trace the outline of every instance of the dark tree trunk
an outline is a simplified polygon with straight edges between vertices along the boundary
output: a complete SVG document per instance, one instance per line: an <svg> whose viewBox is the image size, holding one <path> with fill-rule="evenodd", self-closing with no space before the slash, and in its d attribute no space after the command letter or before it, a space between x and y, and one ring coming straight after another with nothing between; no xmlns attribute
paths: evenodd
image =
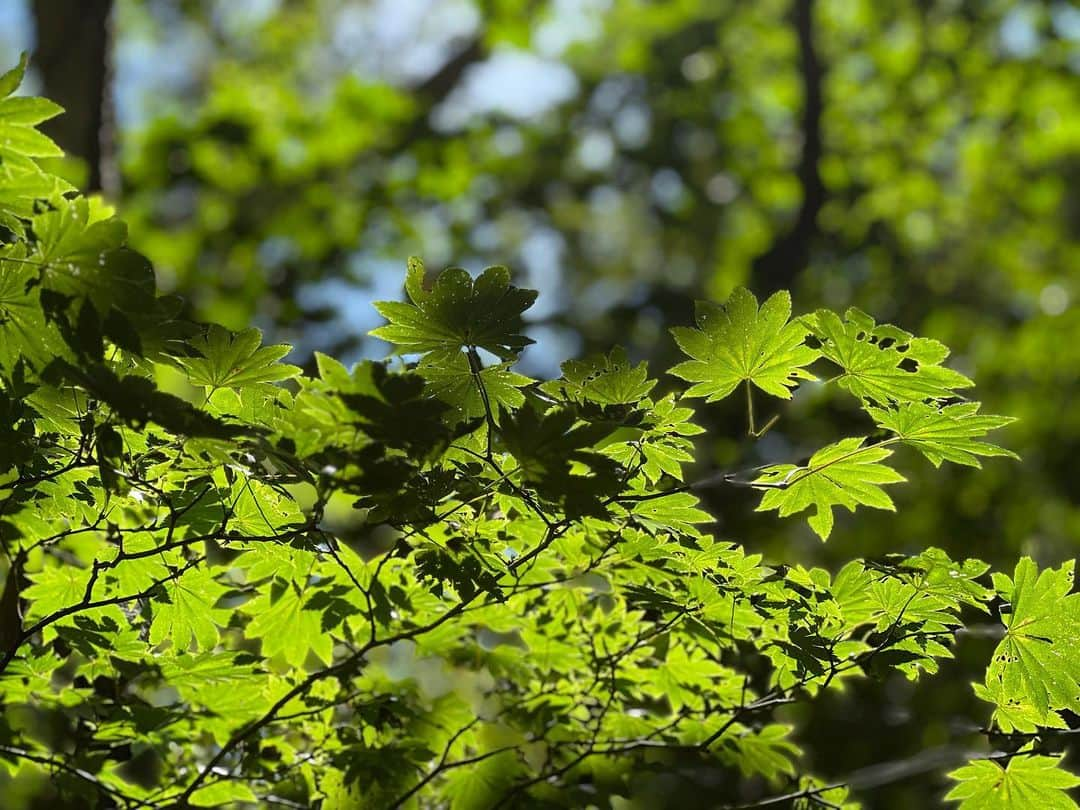
<svg viewBox="0 0 1080 810"><path fill-rule="evenodd" d="M32 61L43 78L44 94L65 108L66 112L42 127L65 151L86 161L89 168L88 191L116 192L112 167L111 121L109 98L109 20L113 0L33 0L32 5L37 34L37 45Z"/></svg>
<svg viewBox="0 0 1080 810"><path fill-rule="evenodd" d="M803 90L803 105L801 127L804 139L800 161L796 171L802 190L802 201L793 226L775 241L769 249L754 260L752 283L760 293L767 294L782 288L789 288L809 261L811 247L819 232L817 220L826 198L826 191L819 169L823 148L821 121L824 107L823 92L824 68L819 58L814 41L814 0L793 0L792 23L798 38Z"/></svg>

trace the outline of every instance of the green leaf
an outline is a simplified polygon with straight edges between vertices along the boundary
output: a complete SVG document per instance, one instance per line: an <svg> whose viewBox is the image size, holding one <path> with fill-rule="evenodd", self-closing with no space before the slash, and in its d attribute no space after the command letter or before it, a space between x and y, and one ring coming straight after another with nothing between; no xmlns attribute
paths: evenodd
<svg viewBox="0 0 1080 810"><path fill-rule="evenodd" d="M307 598L299 586L291 581L276 579L271 587L243 608L253 616L247 630L249 636L262 639L262 653L266 658L281 654L286 662L295 667L302 667L310 649L326 664L330 663L333 643L329 634L322 630L322 611L313 609L304 609Z"/></svg>
<svg viewBox="0 0 1080 810"><path fill-rule="evenodd" d="M562 379L543 384L540 389L549 395L580 403L588 401L601 406L635 405L648 396L656 384L656 380L649 380L646 362L642 362L635 366L630 364L623 347L617 347L606 355L600 354L581 360L573 360L562 363Z"/></svg>
<svg viewBox="0 0 1080 810"><path fill-rule="evenodd" d="M500 266L488 268L474 281L463 268L450 268L441 273L430 290L424 289L424 266L416 259L409 262L406 288L412 303L390 302L375 302L376 308L390 323L374 330L369 334L395 344L401 352L426 352L440 349L481 348L505 360L512 359L533 341L521 334L524 325L521 315L535 300L537 292L512 286L508 269Z"/></svg>
<svg viewBox="0 0 1080 810"><path fill-rule="evenodd" d="M153 646L169 639L172 643L173 654L187 653L193 638L200 649L207 650L215 646L218 640L218 627L213 617L220 614L212 608L216 601L225 590L205 568L193 568L180 577L164 584L160 593L152 601L153 616L150 627L149 640Z"/></svg>
<svg viewBox="0 0 1080 810"><path fill-rule="evenodd" d="M770 780L776 781L783 776L794 776L796 772L793 760L801 753L800 749L790 738L792 727L787 725L771 724L757 731L746 730L743 734L723 738L725 747L732 749L732 755L725 757L746 776L759 774Z"/></svg>
<svg viewBox="0 0 1080 810"><path fill-rule="evenodd" d="M258 799L248 785L241 781L230 779L223 779L200 788L191 795L189 801L192 805L200 807L216 807L233 806L237 803L257 803Z"/></svg>
<svg viewBox="0 0 1080 810"><path fill-rule="evenodd" d="M1067 724L1054 712L1044 713L1031 703L1025 696L1007 691L1003 681L996 678L986 679L985 684L972 683L973 691L978 698L994 705L992 720L1000 730L1006 734L1016 732L1031 734L1038 732L1040 728L1067 728Z"/></svg>
<svg viewBox="0 0 1080 810"><path fill-rule="evenodd" d="M61 113L63 109L51 101L39 98L11 97L22 81L26 65L26 54L23 54L17 67L0 76L0 155L0 164L21 158L62 157L64 152L50 138L34 129L35 125L52 118Z"/></svg>
<svg viewBox="0 0 1080 810"><path fill-rule="evenodd" d="M681 350L693 359L676 365L670 373L694 384L686 392L686 396L704 396L710 402L725 398L746 379L772 396L788 399L800 380L811 380L815 377L804 368L818 358L818 352L803 343L809 329L799 321L789 322L791 302L788 292L779 292L770 297L759 309L756 297L744 288L736 288L725 307L699 301L696 310L697 329L676 326L672 332Z"/></svg>
<svg viewBox="0 0 1080 810"><path fill-rule="evenodd" d="M74 190L72 186L61 178L46 173L40 170L32 160L8 154L6 162L0 162L0 223L20 237L25 235L25 220L29 220L34 213L36 203L40 200L56 200L63 194Z"/></svg>
<svg viewBox="0 0 1080 810"><path fill-rule="evenodd" d="M429 352L419 364L416 370L426 380L425 392L435 396L453 408L447 415L451 422L457 423L485 415L483 393L487 396L494 417L497 421L501 409L512 410L521 406L526 400L520 389L532 383L530 378L511 371L509 362L484 367L474 374L467 355L459 349L440 349Z"/></svg>
<svg viewBox="0 0 1080 810"><path fill-rule="evenodd" d="M21 52L18 64L13 68L0 75L0 98L5 98L15 92L21 84L24 77L29 58L27 52Z"/></svg>
<svg viewBox="0 0 1080 810"><path fill-rule="evenodd" d="M195 690L209 686L238 684L255 680L264 673L239 660L246 654L233 651L221 651L195 655L183 654L168 658L160 663L161 675L173 686L182 690Z"/></svg>
<svg viewBox="0 0 1080 810"><path fill-rule="evenodd" d="M990 431L1011 423L1013 419L1009 417L977 414L981 403L974 402L954 404L939 408L925 402L905 402L894 408L886 409L870 407L867 411L881 428L895 433L903 443L917 449L937 468L944 460L977 468L981 466L977 457L1000 456L1018 458L1015 453L993 444L978 440Z"/></svg>
<svg viewBox="0 0 1080 810"><path fill-rule="evenodd" d="M76 295L97 294L96 302L103 310L119 290L108 288L109 275L99 271L107 254L122 247L126 237L126 226L111 214L111 209L82 197L54 201L49 208L35 215L32 220L34 233L39 239L37 247L42 261L48 263L45 279L46 285L62 293Z"/></svg>
<svg viewBox="0 0 1080 810"><path fill-rule="evenodd" d="M1061 710L1080 711L1080 594L1072 593L1075 563L1071 561L1056 569L1047 568L1040 573L1032 559L1025 557L1018 563L1012 580L999 574L995 576L995 585L1002 596L1010 602L1011 612L1002 614L1007 633L998 645L986 673L987 692L1009 701L1015 698L1034 706L1043 725L1054 724L1054 712Z"/></svg>
<svg viewBox="0 0 1080 810"><path fill-rule="evenodd" d="M1065 791L1080 785L1080 778L1060 767L1060 757L1026 755L1022 753L1012 757L1005 768L989 760L977 760L951 772L948 777L959 783L945 796L947 800L960 802L960 810L1067 810L1075 810L1078 806Z"/></svg>
<svg viewBox="0 0 1080 810"><path fill-rule="evenodd" d="M11 97L0 100L0 128L5 124L11 125L32 126L60 115L64 111L62 107L47 99L35 97Z"/></svg>
<svg viewBox="0 0 1080 810"><path fill-rule="evenodd" d="M891 325L878 325L870 316L854 307L848 309L843 322L836 313L823 309L800 319L821 342L821 355L840 366L843 371L837 383L856 397L882 405L892 402L906 402L953 397L956 390L972 386L973 382L961 373L940 365L949 355L949 349L936 340L915 337L910 333Z"/></svg>
<svg viewBox="0 0 1080 810"><path fill-rule="evenodd" d="M451 810L482 810L493 807L502 798L502 794L510 789L522 770L521 762L512 750L494 754L472 766L467 768L459 768L449 772L446 780L445 791Z"/></svg>
<svg viewBox="0 0 1080 810"><path fill-rule="evenodd" d="M698 497L688 492L681 492L641 501L633 505L632 513L638 521L655 530L671 530L692 535L699 535L695 525L712 522L713 518L710 514L698 508Z"/></svg>
<svg viewBox="0 0 1080 810"><path fill-rule="evenodd" d="M858 504L887 510L896 510L893 502L881 486L907 480L892 468L880 463L891 455L891 449L874 445L864 446L864 438L852 437L830 445L816 452L805 467L787 464L768 467L754 483L767 489L756 511L776 509L782 518L815 506L816 512L808 520L810 526L823 540L828 538L833 526L833 507L842 506L852 512Z"/></svg>
<svg viewBox="0 0 1080 810"><path fill-rule="evenodd" d="M84 595L90 576L89 570L66 566L48 566L29 577L33 584L23 590L22 596L32 603L32 609L28 615L33 618L39 618L79 603Z"/></svg>
<svg viewBox="0 0 1080 810"><path fill-rule="evenodd" d="M37 291L27 293L27 286L33 282L37 274L33 268L15 263L0 261L0 365L10 370L21 357L29 361L39 370L59 354L68 354L60 335L53 324L46 324Z"/></svg>
<svg viewBox="0 0 1080 810"><path fill-rule="evenodd" d="M669 394L654 404L641 415L632 439L606 444L602 451L629 468L640 464L642 474L653 484L666 474L677 480L683 480L682 464L694 462L694 443L689 437L703 433L704 429L690 421L693 415L692 408L678 407L674 395Z"/></svg>
<svg viewBox="0 0 1080 810"><path fill-rule="evenodd" d="M35 129L36 125L58 114L62 108L44 99L24 97L10 97L22 82L28 58L24 52L17 67L0 76L0 185L0 224L22 239L27 234L26 221L33 217L43 199L53 206L63 206L67 202L62 195L74 189L67 182L41 170L37 163L37 157L62 157L62 150L48 137Z"/></svg>
<svg viewBox="0 0 1080 810"><path fill-rule="evenodd" d="M177 359L181 366L185 368L193 385L206 386L214 389L226 387L238 389L259 383L274 382L292 378L301 373L298 367L277 362L291 351L291 347L284 344L263 346L260 329L252 328L233 334L219 325L210 325L204 334L192 340L190 344L196 355Z"/></svg>

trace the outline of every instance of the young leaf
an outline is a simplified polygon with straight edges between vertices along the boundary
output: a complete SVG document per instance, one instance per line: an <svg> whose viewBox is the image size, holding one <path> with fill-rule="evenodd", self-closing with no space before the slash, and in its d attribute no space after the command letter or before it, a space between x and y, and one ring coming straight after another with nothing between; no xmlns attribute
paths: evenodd
<svg viewBox="0 0 1080 810"><path fill-rule="evenodd" d="M788 399L800 379L815 379L804 367L819 357L818 352L803 343L809 329L799 321L789 322L791 302L788 292L776 292L759 309L757 300L751 292L741 287L735 290L724 307L699 301L696 308L697 329L676 326L672 332L681 350L693 359L677 364L670 373L694 384L685 393L689 396L704 396L710 402L725 398L746 379L771 396Z"/></svg>
<svg viewBox="0 0 1080 810"><path fill-rule="evenodd" d="M858 504L880 509L895 510L894 503L881 486L907 480L892 468L880 463L891 455L891 450L877 445L863 446L864 439L853 437L825 447L813 455L805 467L787 464L769 467L754 483L768 488L756 511L777 509L781 518L813 507L817 510L808 520L809 525L825 541L833 528L833 506L842 506L853 512Z"/></svg>
<svg viewBox="0 0 1080 810"><path fill-rule="evenodd" d="M949 777L959 783L945 796L947 800L960 802L959 810L1063 810L1075 810L1078 806L1065 791L1080 785L1080 778L1060 767L1060 757L1026 755L1022 753L1012 757L1005 768L989 760L976 760L950 773Z"/></svg>

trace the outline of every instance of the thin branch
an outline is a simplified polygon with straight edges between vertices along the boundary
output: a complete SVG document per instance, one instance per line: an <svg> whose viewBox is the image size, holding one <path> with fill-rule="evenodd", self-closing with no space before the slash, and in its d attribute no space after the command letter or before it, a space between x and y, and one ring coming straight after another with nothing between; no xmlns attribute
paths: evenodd
<svg viewBox="0 0 1080 810"><path fill-rule="evenodd" d="M0 744L0 754L3 754L58 770L73 776L89 784L102 793L129 806L138 807L146 807L151 806L148 802L131 797L104 783L96 776L88 771L70 764L62 759L41 755L10 745Z"/></svg>

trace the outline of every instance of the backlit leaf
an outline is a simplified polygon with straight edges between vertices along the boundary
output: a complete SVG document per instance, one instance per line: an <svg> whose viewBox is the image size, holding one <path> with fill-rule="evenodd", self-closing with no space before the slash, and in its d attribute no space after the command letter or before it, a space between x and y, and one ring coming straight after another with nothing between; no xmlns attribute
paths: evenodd
<svg viewBox="0 0 1080 810"><path fill-rule="evenodd" d="M735 290L724 307L700 301L696 309L697 329L676 326L672 332L682 351L692 358L671 368L670 373L694 384L686 392L686 396L705 396L710 403L728 396L742 381L748 381L772 396L788 399L800 380L815 379L805 368L818 357L818 352L804 343L808 328L798 321L790 321L791 301L788 292L779 292L770 297L759 309L757 299L747 289L739 287Z"/></svg>

